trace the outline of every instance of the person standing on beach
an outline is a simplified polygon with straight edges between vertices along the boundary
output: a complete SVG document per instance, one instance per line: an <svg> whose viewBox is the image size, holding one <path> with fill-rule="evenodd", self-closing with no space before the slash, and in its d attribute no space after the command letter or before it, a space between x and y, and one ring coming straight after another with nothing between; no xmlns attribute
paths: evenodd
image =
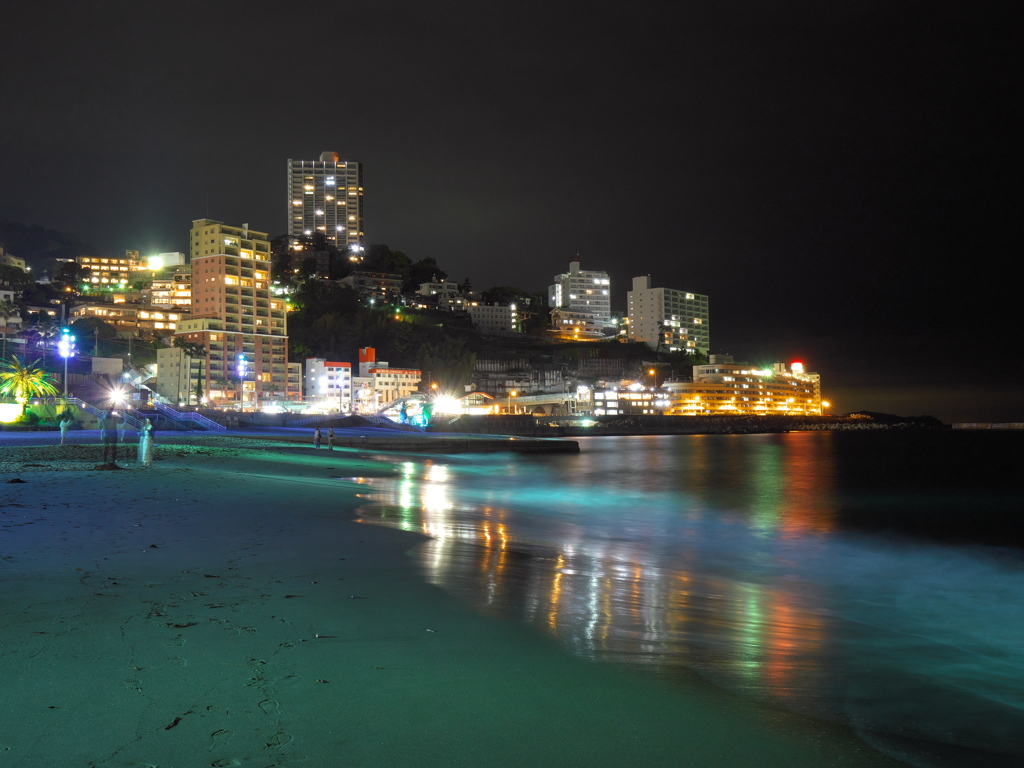
<svg viewBox="0 0 1024 768"><path fill-rule="evenodd" d="M153 450L152 433L154 428L150 419L146 417L139 434L138 462L144 466L151 466L153 458Z"/></svg>
<svg viewBox="0 0 1024 768"><path fill-rule="evenodd" d="M314 445L315 449L319 449L321 446L321 431L320 427L317 427L314 432Z"/></svg>
<svg viewBox="0 0 1024 768"><path fill-rule="evenodd" d="M103 443L103 462L107 463L108 452L111 454L111 462L116 464L117 458L118 432L118 426L122 419L114 411L107 410L100 420L101 439Z"/></svg>
<svg viewBox="0 0 1024 768"><path fill-rule="evenodd" d="M68 410L65 410L62 415L59 421L60 435L60 445L64 445L65 443L67 433L73 421L71 414Z"/></svg>
<svg viewBox="0 0 1024 768"><path fill-rule="evenodd" d="M328 450L333 450L335 442L335 433L333 428L329 428L328 433Z"/></svg>

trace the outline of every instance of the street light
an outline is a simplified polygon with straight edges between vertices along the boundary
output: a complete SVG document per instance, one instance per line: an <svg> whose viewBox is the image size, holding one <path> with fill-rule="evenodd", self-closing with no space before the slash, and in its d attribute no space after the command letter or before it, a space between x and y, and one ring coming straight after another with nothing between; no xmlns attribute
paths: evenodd
<svg viewBox="0 0 1024 768"><path fill-rule="evenodd" d="M508 405L508 409L511 414L512 411L512 398L516 397L519 393L515 390L510 390L508 394L509 394Z"/></svg>
<svg viewBox="0 0 1024 768"><path fill-rule="evenodd" d="M76 339L71 333L69 328L62 328L60 341L58 343L58 349L59 353L64 359L63 392L63 397L66 402L68 395L67 383L68 381L68 358L74 356Z"/></svg>
<svg viewBox="0 0 1024 768"><path fill-rule="evenodd" d="M246 356L243 354L237 356L236 361L236 372L240 382L241 391L240 392L240 399L241 407L244 408L245 402L245 386L246 364Z"/></svg>

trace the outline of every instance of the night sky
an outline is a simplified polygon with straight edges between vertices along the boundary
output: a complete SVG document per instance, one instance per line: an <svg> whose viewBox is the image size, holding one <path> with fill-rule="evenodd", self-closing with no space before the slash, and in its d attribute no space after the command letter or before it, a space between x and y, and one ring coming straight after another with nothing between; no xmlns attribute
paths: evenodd
<svg viewBox="0 0 1024 768"><path fill-rule="evenodd" d="M983 4L931 2L516 3L298 2L285 9L252 3L8 2L0 26L0 218L59 229L94 244L101 254L186 250L190 220L206 216L279 235L286 228L286 161L333 151L364 164L367 241L438 261L454 280L469 278L477 290L500 284L540 290L577 255L585 268L611 272L614 308L623 309L631 276L650 273L655 285L709 294L713 349L750 362L799 359L821 375L838 412L867 409L961 420L1023 420L1019 304L1020 54L1013 21Z"/></svg>

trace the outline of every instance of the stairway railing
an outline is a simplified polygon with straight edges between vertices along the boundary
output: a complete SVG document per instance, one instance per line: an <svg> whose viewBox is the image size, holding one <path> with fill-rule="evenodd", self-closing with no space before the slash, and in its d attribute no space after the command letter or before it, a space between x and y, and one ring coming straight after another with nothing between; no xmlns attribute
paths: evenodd
<svg viewBox="0 0 1024 768"><path fill-rule="evenodd" d="M226 427L195 412L181 412L165 404L158 402L154 402L154 406L158 412L177 422L190 422L210 431L226 431Z"/></svg>

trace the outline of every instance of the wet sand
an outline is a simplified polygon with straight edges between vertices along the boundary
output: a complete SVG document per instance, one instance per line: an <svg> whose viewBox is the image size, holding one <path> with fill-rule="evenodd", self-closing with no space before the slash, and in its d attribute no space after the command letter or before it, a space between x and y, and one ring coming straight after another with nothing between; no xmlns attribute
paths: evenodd
<svg viewBox="0 0 1024 768"><path fill-rule="evenodd" d="M95 472L89 452L62 465L27 447L0 457L0 669L5 690L0 709L0 762L13 766L628 766L895 766L840 727L803 720L702 686L676 687L619 668L579 660L530 628L479 615L423 580L407 553L423 541L416 535L352 521L360 477L390 475L394 466L388 455L291 449L231 450L209 446L164 447L154 467Z"/></svg>

